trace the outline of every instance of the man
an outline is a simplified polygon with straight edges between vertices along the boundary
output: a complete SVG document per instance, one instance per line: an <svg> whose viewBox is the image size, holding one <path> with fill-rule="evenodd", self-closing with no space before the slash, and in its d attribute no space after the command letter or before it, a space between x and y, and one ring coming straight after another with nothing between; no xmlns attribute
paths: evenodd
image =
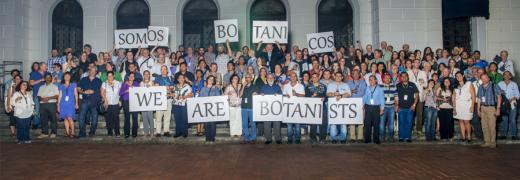
<svg viewBox="0 0 520 180"><path fill-rule="evenodd" d="M266 64L270 69L271 72L274 73L274 68L276 64L279 64L282 59L282 55L277 51L274 51L274 49L273 44L269 43L267 43L265 48L265 52L260 52L258 55L258 57L260 57L265 60Z"/></svg>
<svg viewBox="0 0 520 180"><path fill-rule="evenodd" d="M283 95L288 98L295 97L304 97L305 95L305 90L304 86L300 83L299 83L296 75L293 71L289 73L290 81L290 83L283 86ZM301 137L300 124L293 123L289 123L288 122L287 127L288 144L292 144L294 139L296 144L300 144L301 142Z"/></svg>
<svg viewBox="0 0 520 180"><path fill-rule="evenodd" d="M83 50L87 55L88 57L88 63L95 63L97 60L97 55L94 53L92 53L92 48L90 44L85 44Z"/></svg>
<svg viewBox="0 0 520 180"><path fill-rule="evenodd" d="M420 69L420 60L415 59L417 60L413 60L413 65L412 69L407 71L409 81L413 83L417 88L419 93L419 100L416 104L415 113L415 124L416 132L420 134L422 134L423 122L423 111L425 98L423 92L427 85L428 78L425 72Z"/></svg>
<svg viewBox="0 0 520 180"><path fill-rule="evenodd" d="M478 102L475 102L474 106L474 110L473 117L471 121L472 126L475 137L482 140L483 138L483 134L482 129L480 116L478 114ZM482 84L481 76L482 74L486 74L485 71L485 69L478 69L476 73L477 74L474 74L475 79L472 83L473 87L477 92L479 88Z"/></svg>
<svg viewBox="0 0 520 180"><path fill-rule="evenodd" d="M397 92L398 96L395 102L396 110L398 113L398 122L399 128L398 126L399 132L398 131L399 138L399 142L411 142L412 140L411 132L412 130L413 117L413 113L419 100L419 93L418 89L414 83L408 81L408 74L403 72L400 76L401 82L397 86Z"/></svg>
<svg viewBox="0 0 520 180"><path fill-rule="evenodd" d="M360 73L358 69L354 69L352 72L352 80L349 80L347 83L352 92L352 97L357 98L361 98L365 95L367 84L363 78L362 80ZM357 125L353 124L352 125L348 125L350 134L349 133L349 138L352 144L353 143L357 141L360 142L363 140L363 133L364 125L362 124Z"/></svg>
<svg viewBox="0 0 520 180"><path fill-rule="evenodd" d="M171 111L172 107L173 95L169 92L172 92L173 86L173 81L169 75L168 76L169 70L169 68L165 65L164 64L161 68L161 74L154 79L154 84L157 86L165 86L167 90L167 109L164 111L156 111L155 116L155 136L160 138L161 134L161 129L163 134L163 135L167 137L170 137L170 133ZM164 58L164 55L160 55L158 56L163 56Z"/></svg>
<svg viewBox="0 0 520 180"><path fill-rule="evenodd" d="M47 64L43 62L40 62L39 65L38 71L34 71L30 73L29 83L32 87L33 95L33 99L35 106L35 120L32 128L36 128L38 124L40 115L39 114L40 103L39 99L37 95L39 90L39 87L44 84L45 80L44 79L45 75L50 74L47 70Z"/></svg>
<svg viewBox="0 0 520 180"><path fill-rule="evenodd" d="M272 131L274 128L275 140L277 144L282 144L281 131L280 124L281 126L281 120L279 121L265 121L263 127L264 125L264 134L265 140L266 138L265 144L271 144L272 140ZM262 86L259 92L263 95L272 95L276 96L278 95L282 95L282 91L280 87L281 86L276 85L275 82L274 75L270 73L267 76L267 81L268 83Z"/></svg>
<svg viewBox="0 0 520 180"><path fill-rule="evenodd" d="M174 84L178 84L177 79L179 75L184 75L184 76L189 83L192 83L194 80L194 76L192 72L187 71L187 66L186 62L183 62L179 64L179 72L175 73L174 78Z"/></svg>
<svg viewBox="0 0 520 180"><path fill-rule="evenodd" d="M142 48L140 48L139 51L137 60L138 68L142 74L143 73L147 70L150 71L153 67L155 63L155 62L154 58L151 57L148 49Z"/></svg>
<svg viewBox="0 0 520 180"><path fill-rule="evenodd" d="M136 83L137 82L141 82L143 79L142 74L136 69L136 65L133 63L129 64L128 65L128 71L129 69L128 73L125 74L124 81L125 83L128 79L128 75L129 77L130 72L134 73ZM92 69L91 67L90 69Z"/></svg>
<svg viewBox="0 0 520 180"><path fill-rule="evenodd" d="M230 84L230 79L233 74L235 74L235 64L231 61L227 63L227 73L224 74L222 80L223 78L222 83L222 87L227 87L228 84Z"/></svg>
<svg viewBox="0 0 520 180"><path fill-rule="evenodd" d="M100 79L96 77L97 70L94 66L94 68L90 68L88 72L88 76L81 79L78 85L78 93L82 96L82 100L80 105L79 124L79 128L80 130L78 138L82 138L86 137L86 123L88 117L91 121L91 126L89 134L91 137L95 136L96 131L97 127L98 116L97 107L101 99L100 96L100 91L102 83Z"/></svg>
<svg viewBox="0 0 520 180"><path fill-rule="evenodd" d="M123 63L124 62L128 59L126 57L126 53L125 49L121 49L114 49L114 55L112 57L112 62L115 66L116 67L116 71L121 72L122 72L121 68Z"/></svg>
<svg viewBox="0 0 520 180"><path fill-rule="evenodd" d="M327 110L328 112L327 100L326 95L327 89L325 85L321 83L320 82L319 74L313 74L311 78L312 82L311 84L306 87L305 88L305 97L320 98L324 102L325 102L323 106L322 123L319 127L319 142L321 143L325 143L327 135L328 119ZM311 130L310 131L311 144L318 142L317 135L317 130L318 126L314 124L310 126Z"/></svg>
<svg viewBox="0 0 520 180"><path fill-rule="evenodd" d="M210 44L207 49L207 52L205 52L204 57L204 59L208 60L210 63L214 63L216 59L216 54L214 53L214 49L213 45Z"/></svg>
<svg viewBox="0 0 520 180"><path fill-rule="evenodd" d="M245 144L248 143L255 144L256 140L256 124L253 120L252 99L254 94L255 95L256 95L258 91L257 87L253 85L253 79L252 74L247 74L245 77L244 89L243 87L240 93L240 98L241 96L242 100L241 104L242 118L243 142L241 143Z"/></svg>
<svg viewBox="0 0 520 180"><path fill-rule="evenodd" d="M165 55L164 54L160 54L159 53L157 62L155 63L154 64L152 68L150 74L151 72L152 78L154 81L155 77L160 76L162 72L162 66L166 66L168 71L168 76L171 76L172 74L172 72L170 72L170 67L168 63L166 63Z"/></svg>
<svg viewBox="0 0 520 180"><path fill-rule="evenodd" d="M137 71L139 71L139 65L134 59L134 55L132 51L128 51L127 53L126 51L126 58L127 60L122 63L119 69L120 72L124 72L126 76L130 71L129 67L131 63L132 64L137 68Z"/></svg>
<svg viewBox="0 0 520 180"><path fill-rule="evenodd" d="M374 59L374 57L373 48L371 44L367 44L369 45L366 45L366 52L368 52L363 55L363 60L368 61L370 61Z"/></svg>
<svg viewBox="0 0 520 180"><path fill-rule="evenodd" d="M194 73L196 68L197 64L198 63L194 53L193 52L193 48L188 46L186 55L184 57L185 62L187 63L187 67L189 72Z"/></svg>
<svg viewBox="0 0 520 180"><path fill-rule="evenodd" d="M482 74L481 76L482 84L479 88L477 92L478 114L481 118L482 128L484 136L484 144L481 145L481 147L485 147L496 148L496 120L500 115L500 108L502 99L501 96L501 91L499 87L490 82L490 80L487 74Z"/></svg>
<svg viewBox="0 0 520 180"><path fill-rule="evenodd" d="M481 60L481 55L480 51L476 50L475 50L473 54L473 57L475 61L475 66L479 68L484 69L488 66L488 62L486 60L482 59Z"/></svg>
<svg viewBox="0 0 520 180"><path fill-rule="evenodd" d="M205 50L203 47L199 47L197 50L196 56L195 54L196 59L203 58L204 58Z"/></svg>
<svg viewBox="0 0 520 180"><path fill-rule="evenodd" d="M504 50L503 49L500 53L501 60L499 64L498 62L498 72L502 74L506 71L509 71L513 77L515 76L514 69L513 61L508 59L508 51Z"/></svg>
<svg viewBox="0 0 520 180"><path fill-rule="evenodd" d="M294 67L289 67L292 69L296 70L297 75L300 80L302 80L303 76L303 73L309 70L309 68L308 63L304 60L303 59L303 55L302 51L298 50L295 54L296 54L295 59L292 61L295 63Z"/></svg>
<svg viewBox="0 0 520 180"><path fill-rule="evenodd" d="M370 75L369 80L370 86L366 90L365 94L363 97L364 109L365 113L364 126L364 131L365 143L369 143L373 140L375 144L380 144L379 133L379 128L381 116L384 114L385 100L385 95L382 88L377 85L377 80L375 75Z"/></svg>
<svg viewBox="0 0 520 180"><path fill-rule="evenodd" d="M55 63L56 64L59 64L60 66L64 64L66 60L59 56L58 49L54 48L51 51L51 56L47 61L47 67L53 67ZM50 73L52 70L52 68L49 68L47 71Z"/></svg>
<svg viewBox="0 0 520 180"><path fill-rule="evenodd" d="M381 140L385 141L386 137L386 135L388 135L387 139L390 143L391 142L393 141L394 131L394 124L395 110L394 106L395 102L395 98L397 97L396 85L392 82L392 78L390 74L386 73L385 72L384 82L381 86L381 88L383 88L385 99L385 104L383 117L382 115L379 129L380 137ZM386 128L386 124L388 124L388 128ZM385 135L385 131L386 129L386 133Z"/></svg>
<svg viewBox="0 0 520 180"><path fill-rule="evenodd" d="M518 140L517 135L517 100L520 99L520 94L517 83L511 81L512 75L510 71L505 71L503 75L504 76L504 80L498 84L500 88L505 94L506 99L504 99L508 104L508 112L502 112L502 120L500 124L499 130L499 139L507 139L508 128L511 135L511 140Z"/></svg>
<svg viewBox="0 0 520 180"><path fill-rule="evenodd" d="M45 137L55 138L57 133L57 119L56 115L57 111L57 103L59 92L58 86L55 85L52 81L53 77L49 74L45 74L44 78L45 80L45 84L41 85L37 93L37 95L40 101L40 110L39 108L41 120L42 134L37 138L47 138ZM48 129L49 119L51 126L51 132L49 135Z"/></svg>
<svg viewBox="0 0 520 180"><path fill-rule="evenodd" d="M343 74L340 72L336 72L335 77L335 82L330 83L327 87L327 97L335 97L338 101L342 98L347 98L351 96L351 91L348 84L344 83L343 80ZM333 144L337 144L338 140L343 144L346 144L347 128L345 124L340 124L342 125L330 125L330 136ZM340 137L337 137L338 132L338 128L340 132Z"/></svg>
<svg viewBox="0 0 520 180"><path fill-rule="evenodd" d="M385 62L389 62L391 60L392 54L393 48L394 47L390 48L392 46L388 46L386 41L382 41L380 44L381 47L380 48L382 52L382 56Z"/></svg>
<svg viewBox="0 0 520 180"><path fill-rule="evenodd" d="M374 54L374 58L372 62L373 63L379 63L381 62L385 64L386 67L388 61L384 59L383 58L382 53L383 55L383 51L379 49L376 49Z"/></svg>

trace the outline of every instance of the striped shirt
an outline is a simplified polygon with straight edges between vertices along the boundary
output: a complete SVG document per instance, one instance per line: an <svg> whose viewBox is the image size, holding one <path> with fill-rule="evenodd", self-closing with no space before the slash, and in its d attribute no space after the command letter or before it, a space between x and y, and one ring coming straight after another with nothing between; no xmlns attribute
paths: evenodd
<svg viewBox="0 0 520 180"><path fill-rule="evenodd" d="M391 84L387 85L383 84L379 86L383 89L384 93L385 101L385 106L387 107L391 107L393 106L395 102L395 98L397 95L397 89L395 85Z"/></svg>

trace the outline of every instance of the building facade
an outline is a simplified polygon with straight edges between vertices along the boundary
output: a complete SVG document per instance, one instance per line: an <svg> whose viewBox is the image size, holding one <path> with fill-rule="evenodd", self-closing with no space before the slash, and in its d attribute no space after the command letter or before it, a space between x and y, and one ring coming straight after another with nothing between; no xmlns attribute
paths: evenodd
<svg viewBox="0 0 520 180"><path fill-rule="evenodd" d="M399 49L402 44L409 43L412 49L424 49L427 45L434 49L443 47L442 0L0 0L0 60L24 61L24 72L30 72L29 63L46 60L50 53L51 48L63 46L63 39L75 39L74 42L65 45L76 48L82 44L92 44L93 52L108 51L112 49L115 29L136 28L149 25L169 27L170 48L175 49L181 44L196 46L204 46L211 43L213 28L211 22L216 19L238 19L240 42L238 46L250 45L252 20L288 20L290 35L289 44L307 47L306 34L331 29L344 32L336 37L340 43L350 44L359 41L364 45L372 44L377 48L380 41L385 41ZM511 58L515 61L515 69L519 69L520 49L520 0L489 0L489 19L482 17L473 17L469 19L471 49L481 51L484 58L491 59L503 49L508 50ZM55 15L69 15L64 17ZM73 23L70 19L76 19Z"/></svg>

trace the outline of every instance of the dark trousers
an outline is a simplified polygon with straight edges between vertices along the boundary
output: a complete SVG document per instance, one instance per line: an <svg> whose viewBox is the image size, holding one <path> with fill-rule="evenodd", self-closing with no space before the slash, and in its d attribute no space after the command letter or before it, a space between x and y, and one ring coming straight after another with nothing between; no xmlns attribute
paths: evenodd
<svg viewBox="0 0 520 180"><path fill-rule="evenodd" d="M55 103L40 103L40 116L41 120L42 134L46 134L50 133L48 131L49 122L50 120L51 128L51 133L53 134L57 134L57 119L56 115L57 111L57 104Z"/></svg>
<svg viewBox="0 0 520 180"><path fill-rule="evenodd" d="M132 128L131 134L134 138L135 137L137 136L138 124L138 113L136 112L130 112L129 109L129 101L123 101L124 119L124 131L125 137L131 136L130 135L130 125ZM132 119L131 124L130 122L130 115Z"/></svg>
<svg viewBox="0 0 520 180"><path fill-rule="evenodd" d="M17 140L20 141L29 141L30 139L30 132L29 132L31 117L25 118L19 118L15 117L16 121L16 132Z"/></svg>
<svg viewBox="0 0 520 180"><path fill-rule="evenodd" d="M107 134L110 136L112 136L114 132L116 136L119 136L120 134L120 123L119 114L120 108L119 110L119 105L109 105L105 114L105 117L107 129Z"/></svg>
<svg viewBox="0 0 520 180"><path fill-rule="evenodd" d="M424 119L423 113L424 107L424 102L419 101L416 106L415 117L415 127L417 132L422 132Z"/></svg>
<svg viewBox="0 0 520 180"><path fill-rule="evenodd" d="M476 103L474 106L474 110L473 117L471 121L471 124L473 128L473 132L476 138L481 139L482 141L483 137L483 133L481 124L481 120L479 116L478 115L478 107Z"/></svg>
<svg viewBox="0 0 520 180"><path fill-rule="evenodd" d="M87 100L85 100L81 103L80 108L79 129L80 129L79 136L80 137L85 137L86 135L86 123L90 118L91 120L91 125L89 135L95 135L95 134L97 127L98 114L97 111L97 104Z"/></svg>
<svg viewBox="0 0 520 180"><path fill-rule="evenodd" d="M205 123L204 127L205 129L205 133L206 141L213 141L213 142L215 141L216 133L216 123L214 122L207 122L209 123Z"/></svg>
<svg viewBox="0 0 520 180"><path fill-rule="evenodd" d="M187 114L187 110L186 106L182 106L174 105L172 109L175 119L175 135L180 136L187 136L188 134L188 125Z"/></svg>
<svg viewBox="0 0 520 180"><path fill-rule="evenodd" d="M441 108L438 112L439 122L440 128L439 126L440 135L440 139L448 139L453 137L454 135L454 126L453 113L453 109L443 109Z"/></svg>
<svg viewBox="0 0 520 180"><path fill-rule="evenodd" d="M319 137L320 141L325 141L327 136L328 120L328 107L325 105L323 109L322 123L323 124L319 125ZM310 136L311 140L316 141L318 137L317 132L318 125L312 124L314 125L310 125Z"/></svg>
<svg viewBox="0 0 520 180"><path fill-rule="evenodd" d="M365 108L364 130L364 138L365 143L368 143L372 141L372 135L373 137L373 141L377 143L380 142L379 137L379 126L381 117L380 114L380 106L376 105L366 105Z"/></svg>

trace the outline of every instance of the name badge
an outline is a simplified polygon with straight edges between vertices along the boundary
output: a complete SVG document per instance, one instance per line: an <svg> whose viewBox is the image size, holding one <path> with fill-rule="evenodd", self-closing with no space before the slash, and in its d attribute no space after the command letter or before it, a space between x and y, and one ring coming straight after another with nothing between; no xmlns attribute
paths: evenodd
<svg viewBox="0 0 520 180"><path fill-rule="evenodd" d="M481 102L485 103L486 102L486 98L485 97L481 97Z"/></svg>
<svg viewBox="0 0 520 180"><path fill-rule="evenodd" d="M406 95L404 95L403 99L406 100L408 100L408 96Z"/></svg>
<svg viewBox="0 0 520 180"><path fill-rule="evenodd" d="M372 99L370 99L370 104L373 105L374 104L374 100Z"/></svg>
<svg viewBox="0 0 520 180"><path fill-rule="evenodd" d="M65 101L69 102L67 101L69 101L69 96L65 96Z"/></svg>
<svg viewBox="0 0 520 180"><path fill-rule="evenodd" d="M390 97L386 97L386 102L390 102Z"/></svg>
<svg viewBox="0 0 520 180"><path fill-rule="evenodd" d="M248 98L244 98L245 103L248 103Z"/></svg>

